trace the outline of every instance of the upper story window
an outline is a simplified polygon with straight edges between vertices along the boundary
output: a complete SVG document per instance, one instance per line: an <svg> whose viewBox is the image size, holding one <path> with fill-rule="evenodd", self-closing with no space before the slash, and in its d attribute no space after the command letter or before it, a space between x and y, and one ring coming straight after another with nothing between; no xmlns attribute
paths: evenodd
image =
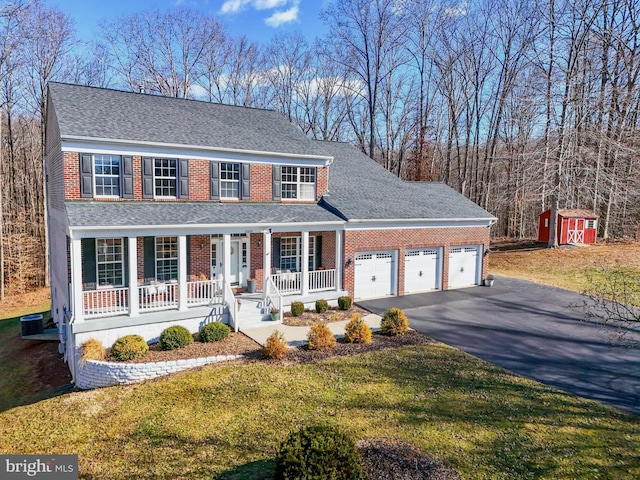
<svg viewBox="0 0 640 480"><path fill-rule="evenodd" d="M154 193L156 197L177 197L177 159L168 159L156 158L154 161Z"/></svg>
<svg viewBox="0 0 640 480"><path fill-rule="evenodd" d="M121 157L118 155L111 155L97 154L93 156L94 164L95 196L99 196L120 197L120 179Z"/></svg>
<svg viewBox="0 0 640 480"><path fill-rule="evenodd" d="M133 156L125 156L106 154L81 153L80 157L80 193L82 198L107 197L111 197L134 198L133 162Z"/></svg>
<svg viewBox="0 0 640 480"><path fill-rule="evenodd" d="M236 163L220 163L220 197L228 199L240 199L240 164Z"/></svg>
<svg viewBox="0 0 640 480"><path fill-rule="evenodd" d="M315 185L316 169L312 167L282 167L281 174L281 195L283 199L315 200Z"/></svg>
<svg viewBox="0 0 640 480"><path fill-rule="evenodd" d="M96 252L97 280L98 286L111 286L118 287L124 285L123 268L123 245L122 238L107 238L96 240Z"/></svg>

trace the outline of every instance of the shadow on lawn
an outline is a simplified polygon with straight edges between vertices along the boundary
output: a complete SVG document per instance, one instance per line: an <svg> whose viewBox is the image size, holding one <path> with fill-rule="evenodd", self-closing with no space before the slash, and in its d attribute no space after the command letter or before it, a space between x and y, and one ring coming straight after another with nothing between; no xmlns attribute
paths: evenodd
<svg viewBox="0 0 640 480"><path fill-rule="evenodd" d="M270 480L273 478L275 466L275 460L271 459L264 459L247 463L225 471L214 478L217 480L242 480L246 479L263 480Z"/></svg>
<svg viewBox="0 0 640 480"><path fill-rule="evenodd" d="M11 373L0 376L0 412L16 407L38 402L42 400L67 393L73 389L69 370L63 359L62 355L58 353L58 341L42 341L26 340L21 337L20 326L20 317L8 319L0 320L0 363L4 372Z"/></svg>

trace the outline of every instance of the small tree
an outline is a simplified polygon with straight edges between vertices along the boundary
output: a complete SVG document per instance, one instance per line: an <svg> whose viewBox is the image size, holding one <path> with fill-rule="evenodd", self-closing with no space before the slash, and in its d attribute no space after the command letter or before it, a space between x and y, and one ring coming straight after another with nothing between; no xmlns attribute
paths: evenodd
<svg viewBox="0 0 640 480"><path fill-rule="evenodd" d="M585 319L594 321L617 328L614 335L616 341L635 348L640 347L640 342L635 338L635 334L640 333L640 291L640 273L638 273L616 266L614 267L601 267L594 271L587 271L587 281L588 285L583 294L586 298L582 304L585 314Z"/></svg>

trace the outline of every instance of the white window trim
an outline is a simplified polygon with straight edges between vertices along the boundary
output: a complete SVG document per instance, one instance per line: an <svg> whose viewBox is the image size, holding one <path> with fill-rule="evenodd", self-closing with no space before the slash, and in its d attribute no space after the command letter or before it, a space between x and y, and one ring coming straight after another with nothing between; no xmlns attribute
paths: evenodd
<svg viewBox="0 0 640 480"><path fill-rule="evenodd" d="M96 259L96 289L103 289L123 287L125 284L124 257L124 242L122 237L116 237L112 238L103 238L95 240L95 245L96 251L95 255ZM99 258L99 241L114 240L120 241L120 261L100 261ZM119 284L100 284L100 279L99 270L100 265L115 264L119 263L120 265L122 282Z"/></svg>
<svg viewBox="0 0 640 480"><path fill-rule="evenodd" d="M241 197L241 183L242 169L241 164L232 162L223 162L220 164L219 181L219 185L220 199L231 200L239 200ZM222 173L223 165L231 165L233 169L236 165L238 168L238 179L232 180L222 178ZM236 183L237 185L237 192L238 192L236 196L223 196L223 182Z"/></svg>
<svg viewBox="0 0 640 480"><path fill-rule="evenodd" d="M104 154L92 154L93 182L93 186L94 198L103 198L107 199L109 198L113 199L117 198L121 198L122 194L122 183L121 179L122 171L122 156L118 155ZM117 157L119 165L119 175L107 174L96 174L96 156L107 157ZM97 194L97 184L96 180L97 176L113 178L118 178L118 195L101 195Z"/></svg>
<svg viewBox="0 0 640 480"><path fill-rule="evenodd" d="M317 185L317 168L313 167L302 167L284 166L281 168L290 168L294 169L296 178L295 182L287 181L284 180L284 175L282 175L281 186L281 197L283 201L298 201L302 200L307 201L313 201L316 199ZM301 181L301 169L305 169L307 168L312 169L314 181L312 182L305 182ZM294 198L285 197L284 192L284 185L296 185L296 197ZM309 186L307 185L313 185L313 193L311 197L305 198L301 198L301 185Z"/></svg>
<svg viewBox="0 0 640 480"><path fill-rule="evenodd" d="M178 159L174 158L162 157L153 157L153 195L154 199L176 199L178 190ZM175 162L175 174L173 177L167 176L156 176L156 160L166 160ZM159 195L155 192L157 192L156 179L172 179L175 183L175 188L176 195Z"/></svg>
<svg viewBox="0 0 640 480"><path fill-rule="evenodd" d="M288 236L286 237L281 237L280 248L280 270L284 269L282 262L283 254L282 256L283 239L295 239L296 247L296 252L295 256L296 260L296 272L302 272L302 236ZM315 271L317 267L316 262L316 236L309 235L309 256L307 260L307 265L311 264L308 271ZM286 258L292 258L293 256L287 254Z"/></svg>
<svg viewBox="0 0 640 480"><path fill-rule="evenodd" d="M178 237L174 236L162 236L158 237L155 237L154 248L154 253L155 261L154 259L155 273L155 279L159 281L158 274L158 260L162 261L175 260L176 264L176 278L167 280L163 279L161 281L165 282L176 281L179 279L179 258ZM167 258L164 257L160 258L158 256L158 239L164 239L168 238L175 242L176 248L176 256Z"/></svg>

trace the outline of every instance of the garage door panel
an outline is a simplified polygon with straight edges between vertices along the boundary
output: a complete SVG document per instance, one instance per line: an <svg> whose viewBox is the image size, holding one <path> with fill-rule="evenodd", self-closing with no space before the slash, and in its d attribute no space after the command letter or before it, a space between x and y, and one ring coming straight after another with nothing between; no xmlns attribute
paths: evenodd
<svg viewBox="0 0 640 480"><path fill-rule="evenodd" d="M405 276L404 289L405 293L415 293L436 290L440 288L441 284L441 267L440 248L423 248L421 249L413 249L405 251Z"/></svg>
<svg viewBox="0 0 640 480"><path fill-rule="evenodd" d="M394 283L395 262L393 252L364 252L355 254L354 293L354 298L359 299L380 297L394 295L393 287Z"/></svg>
<svg viewBox="0 0 640 480"><path fill-rule="evenodd" d="M479 246L461 246L459 247L451 247L449 257L449 288L455 288L476 285L478 280L479 264Z"/></svg>

